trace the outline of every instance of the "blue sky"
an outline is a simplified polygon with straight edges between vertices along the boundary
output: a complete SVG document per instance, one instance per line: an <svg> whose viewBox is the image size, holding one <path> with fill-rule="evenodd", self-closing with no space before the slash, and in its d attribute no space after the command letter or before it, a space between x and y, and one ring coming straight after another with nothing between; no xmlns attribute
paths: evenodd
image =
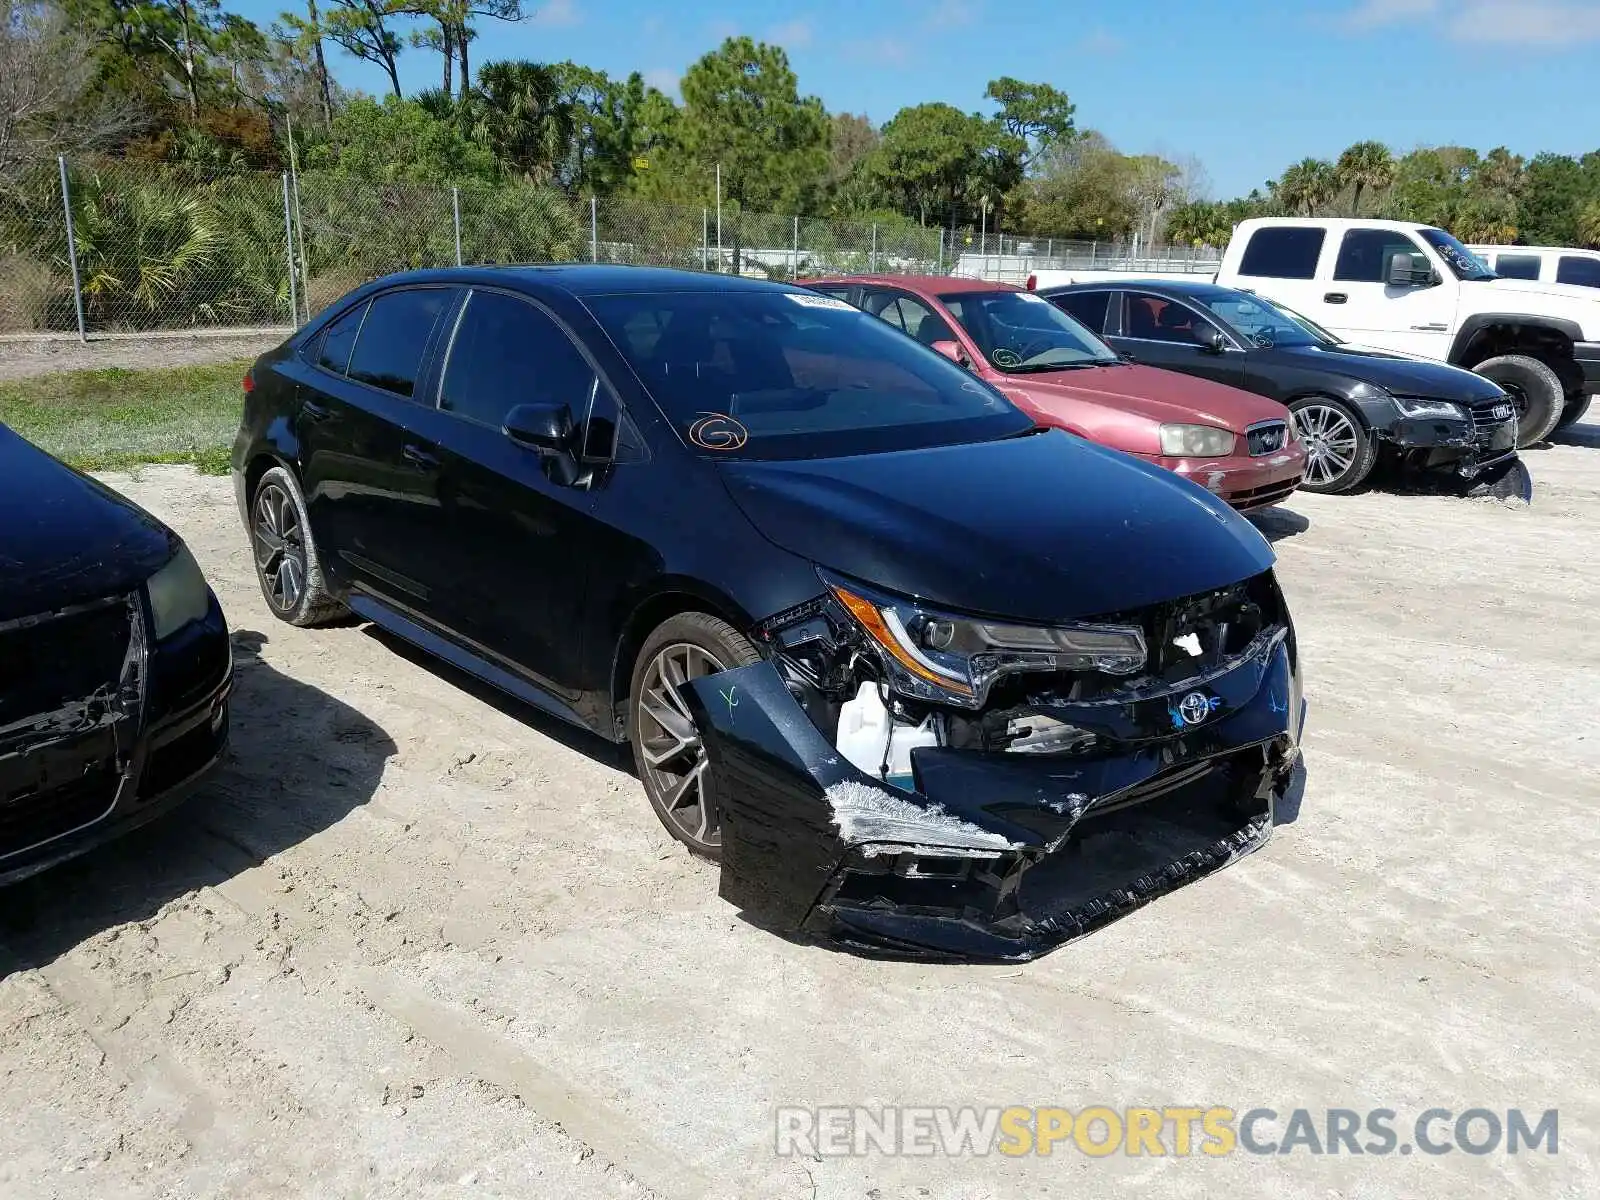
<svg viewBox="0 0 1600 1200"><path fill-rule="evenodd" d="M903 105L936 99L985 113L984 84L1002 74L1052 83L1072 96L1080 126L1100 129L1124 152L1198 156L1218 197L1242 194L1306 154L1331 157L1353 141L1376 137L1401 152L1422 144L1506 145L1519 154L1600 149L1599 0L1124 0L1112 5L1076 0L674 0L527 0L533 16L517 26L484 20L472 50L475 65L494 58L573 59L621 76L634 69L670 91L687 64L734 32L783 44L806 92L820 96L831 111L862 112L881 123ZM344 85L381 93L385 82L380 70L330 47L333 71ZM405 91L439 85L439 56L410 48L399 60ZM269 24L287 0L231 0L228 6Z"/></svg>

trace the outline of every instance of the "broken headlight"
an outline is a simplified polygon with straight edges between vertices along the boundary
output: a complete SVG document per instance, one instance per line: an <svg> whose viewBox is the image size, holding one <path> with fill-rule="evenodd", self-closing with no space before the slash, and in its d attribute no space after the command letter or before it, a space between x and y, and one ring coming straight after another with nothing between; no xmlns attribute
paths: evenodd
<svg viewBox="0 0 1600 1200"><path fill-rule="evenodd" d="M1001 675L1018 672L1096 671L1119 675L1134 674L1144 668L1148 656L1143 632L1139 627L1075 623L1049 627L1021 625L947 613L819 571L833 595L880 650L893 687L904 696L974 708L982 706L990 684Z"/></svg>
<svg viewBox="0 0 1600 1200"><path fill-rule="evenodd" d="M1395 395L1395 400L1402 412L1408 417L1438 417L1462 420L1466 419L1466 413L1461 405L1448 401Z"/></svg>
<svg viewBox="0 0 1600 1200"><path fill-rule="evenodd" d="M149 599L155 640L164 639L191 621L204 618L209 606L209 594L205 579L187 547L180 543L178 551L171 560L147 581L146 588Z"/></svg>

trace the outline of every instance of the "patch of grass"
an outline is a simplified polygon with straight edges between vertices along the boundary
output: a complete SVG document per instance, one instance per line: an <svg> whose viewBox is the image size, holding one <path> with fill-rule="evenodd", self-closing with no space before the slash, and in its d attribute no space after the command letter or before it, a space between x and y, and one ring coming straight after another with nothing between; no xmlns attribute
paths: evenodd
<svg viewBox="0 0 1600 1200"><path fill-rule="evenodd" d="M190 463L206 473L225 473L243 402L241 382L250 360L151 370L133 370L119 367L36 376L0 383L0 419L26 438L77 468L88 470L118 469L146 463Z"/></svg>

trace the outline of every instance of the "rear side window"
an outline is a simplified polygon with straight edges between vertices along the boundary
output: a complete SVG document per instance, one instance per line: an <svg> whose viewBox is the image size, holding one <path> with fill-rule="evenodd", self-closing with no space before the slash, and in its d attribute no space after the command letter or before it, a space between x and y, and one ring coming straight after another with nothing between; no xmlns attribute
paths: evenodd
<svg viewBox="0 0 1600 1200"><path fill-rule="evenodd" d="M1103 333L1110 292L1077 292L1049 297L1052 301L1092 331L1098 333Z"/></svg>
<svg viewBox="0 0 1600 1200"><path fill-rule="evenodd" d="M1556 282L1560 283L1596 287L1600 287L1600 260L1574 255L1564 255L1559 259Z"/></svg>
<svg viewBox="0 0 1600 1200"><path fill-rule="evenodd" d="M368 307L366 302L358 305L332 323L321 337L317 358L318 365L340 376L345 374L357 336Z"/></svg>
<svg viewBox="0 0 1600 1200"><path fill-rule="evenodd" d="M578 422L590 411L597 375L562 329L549 316L531 304L502 293L475 291L470 296L455 331L443 379L440 407L493 427L499 427L510 409L520 404L567 404Z"/></svg>
<svg viewBox="0 0 1600 1200"><path fill-rule="evenodd" d="M1355 229L1346 232L1340 246L1334 273L1335 280L1354 282L1387 282L1390 262L1395 256L1404 256L1414 263L1418 260L1426 261L1419 246L1405 234L1381 229Z"/></svg>
<svg viewBox="0 0 1600 1200"><path fill-rule="evenodd" d="M1256 229L1246 247L1239 270L1240 275L1292 279L1313 279L1326 234L1321 228L1270 226Z"/></svg>
<svg viewBox="0 0 1600 1200"><path fill-rule="evenodd" d="M372 302L349 360L348 377L406 398L413 396L425 351L434 326L449 297L449 292L441 287L390 292L377 296Z"/></svg>
<svg viewBox="0 0 1600 1200"><path fill-rule="evenodd" d="M1542 261L1538 256L1505 254L1499 254L1495 263L1495 272L1504 277L1532 280L1538 280Z"/></svg>

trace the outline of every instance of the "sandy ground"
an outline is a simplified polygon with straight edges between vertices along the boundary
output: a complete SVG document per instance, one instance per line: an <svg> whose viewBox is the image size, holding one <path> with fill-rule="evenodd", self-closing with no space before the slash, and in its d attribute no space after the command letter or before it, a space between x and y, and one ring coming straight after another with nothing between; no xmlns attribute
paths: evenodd
<svg viewBox="0 0 1600 1200"><path fill-rule="evenodd" d="M1301 635L1310 709L1304 789L1265 850L1033 965L1009 968L889 965L788 943L749 925L715 896L716 874L670 842L611 749L535 717L357 627L299 632L271 620L256 589L226 482L164 467L114 481L185 535L224 600L240 658L232 762L218 782L172 820L0 896L0 1194L7 1196L732 1196L801 1200L1147 1195L1250 1198L1592 1196L1600 1152L1599 824L1600 594L1600 424L1586 424L1560 445L1529 452L1538 494L1531 507L1377 492L1348 498L1301 497L1268 519ZM1560 1109L1559 1155L1141 1157L777 1159L772 1109L779 1104L1211 1105L1399 1110L1402 1128L1426 1107Z"/></svg>
<svg viewBox="0 0 1600 1200"><path fill-rule="evenodd" d="M281 343L289 333L285 330L197 335L178 333L142 333L134 337L108 335L94 336L85 344L70 336L29 337L22 335L0 336L0 382L32 376L66 371L97 370L115 367L139 370L202 364L252 358Z"/></svg>

